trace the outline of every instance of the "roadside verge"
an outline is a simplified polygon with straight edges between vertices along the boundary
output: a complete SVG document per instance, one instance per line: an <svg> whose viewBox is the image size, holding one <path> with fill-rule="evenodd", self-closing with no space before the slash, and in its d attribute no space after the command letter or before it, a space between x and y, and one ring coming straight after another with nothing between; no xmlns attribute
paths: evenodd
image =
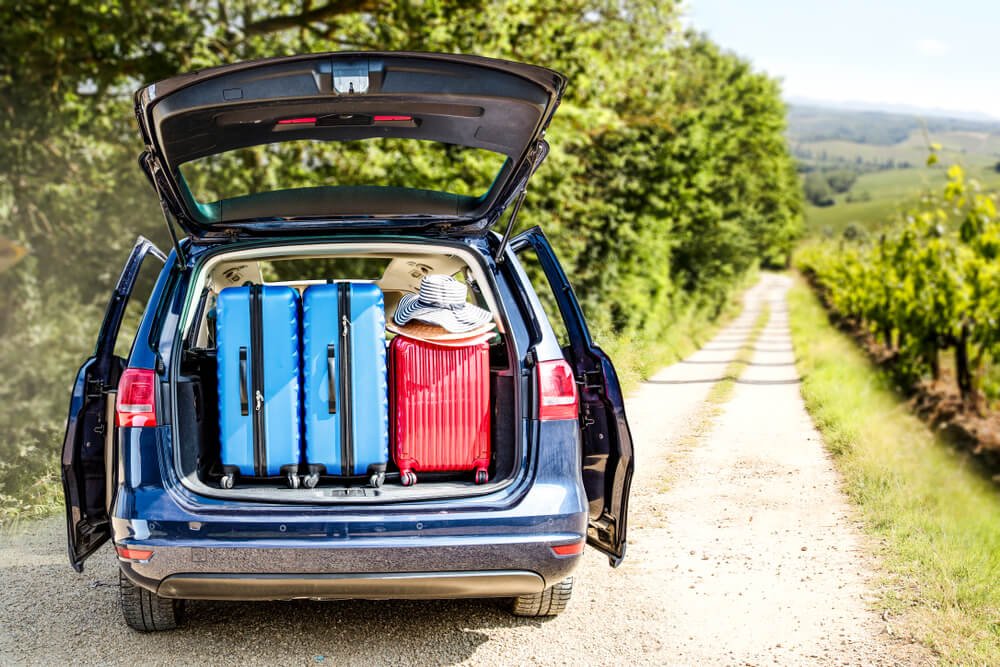
<svg viewBox="0 0 1000 667"><path fill-rule="evenodd" d="M887 576L879 602L896 633L911 634L929 646L947 663L1000 664L1000 558L1000 491L967 455L954 451L912 414L902 399L895 394L891 383L846 336L834 329L813 293L799 278L789 294L791 332L806 405L844 477L846 493L860 509L866 531L878 538L879 559Z"/></svg>

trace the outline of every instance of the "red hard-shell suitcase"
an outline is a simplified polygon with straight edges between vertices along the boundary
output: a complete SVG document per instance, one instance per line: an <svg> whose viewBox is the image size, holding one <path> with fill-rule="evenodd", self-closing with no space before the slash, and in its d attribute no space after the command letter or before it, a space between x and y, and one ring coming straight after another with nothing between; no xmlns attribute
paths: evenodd
<svg viewBox="0 0 1000 667"><path fill-rule="evenodd" d="M416 471L475 471L475 483L486 483L490 461L489 345L485 343L462 347L444 347L398 335L390 345L394 444L394 458L400 470L402 483L408 486L416 483Z"/></svg>

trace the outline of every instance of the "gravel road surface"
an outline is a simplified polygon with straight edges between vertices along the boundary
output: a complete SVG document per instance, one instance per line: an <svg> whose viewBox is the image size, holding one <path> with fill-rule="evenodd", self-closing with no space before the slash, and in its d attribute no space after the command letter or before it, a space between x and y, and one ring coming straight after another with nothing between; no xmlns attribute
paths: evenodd
<svg viewBox="0 0 1000 667"><path fill-rule="evenodd" d="M581 564L570 609L560 617L543 621L513 618L500 601L383 602L189 603L187 627L159 635L140 635L125 628L116 605L117 567L108 547L89 560L84 575L74 574L66 560L62 517L22 525L15 534L0 534L0 664L73 663L166 665L220 663L259 664L573 664L924 664L931 659L921 648L893 637L873 608L872 563L830 461L801 401L784 306L786 278L768 275L745 296L745 312L696 354L656 375L629 400L628 413L636 444L637 465L630 512L630 550L622 568L610 570L604 557L589 549ZM717 410L705 399L749 335L765 302L772 312L730 400Z"/></svg>

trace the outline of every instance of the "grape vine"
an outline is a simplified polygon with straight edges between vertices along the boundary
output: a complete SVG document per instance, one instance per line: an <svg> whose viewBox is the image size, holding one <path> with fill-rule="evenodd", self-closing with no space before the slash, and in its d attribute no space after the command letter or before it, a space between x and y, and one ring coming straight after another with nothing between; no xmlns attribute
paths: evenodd
<svg viewBox="0 0 1000 667"><path fill-rule="evenodd" d="M955 383L965 405L978 411L985 407L983 384L989 366L1000 362L1000 220L997 209L997 194L983 193L976 181L968 178L960 165L948 169L948 181L942 194L924 196L917 206L903 214L880 237L820 241L803 246L795 258L798 268L822 291L831 310L878 336L894 358L893 368L909 384L926 377L941 379L941 354L953 353Z"/></svg>

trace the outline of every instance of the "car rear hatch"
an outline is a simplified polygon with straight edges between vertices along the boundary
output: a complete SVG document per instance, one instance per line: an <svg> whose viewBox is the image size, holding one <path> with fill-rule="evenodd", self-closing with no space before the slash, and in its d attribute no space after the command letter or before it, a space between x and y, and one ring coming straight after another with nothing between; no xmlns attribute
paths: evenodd
<svg viewBox="0 0 1000 667"><path fill-rule="evenodd" d="M472 56L407 53L334 53L277 58L210 69L165 80L143 88L136 93L136 113L147 150L142 161L166 206L188 234L321 232L365 228L415 231L444 225L453 230L481 231L493 224L521 190L546 151L542 137L566 83L561 75L545 68Z"/></svg>

